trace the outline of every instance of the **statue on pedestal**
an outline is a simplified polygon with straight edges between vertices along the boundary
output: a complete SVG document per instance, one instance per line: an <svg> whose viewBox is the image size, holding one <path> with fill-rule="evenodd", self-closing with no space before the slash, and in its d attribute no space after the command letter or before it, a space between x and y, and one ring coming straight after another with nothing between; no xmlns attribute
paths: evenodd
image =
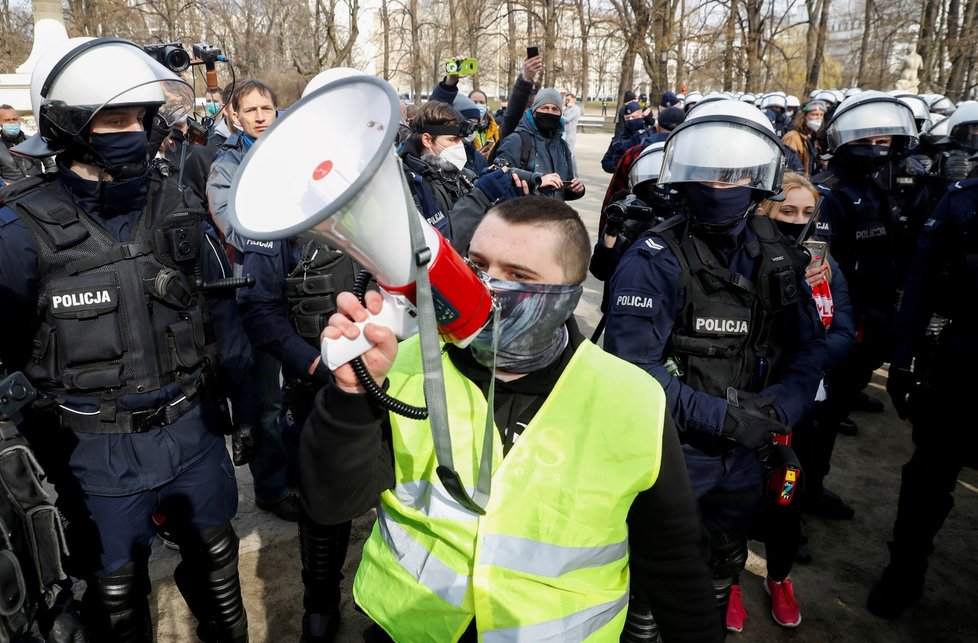
<svg viewBox="0 0 978 643"><path fill-rule="evenodd" d="M922 58L912 45L906 48L906 54L902 59L902 66L900 72L900 77L896 83L897 89L905 90L918 93L919 81L918 75L923 63Z"/></svg>

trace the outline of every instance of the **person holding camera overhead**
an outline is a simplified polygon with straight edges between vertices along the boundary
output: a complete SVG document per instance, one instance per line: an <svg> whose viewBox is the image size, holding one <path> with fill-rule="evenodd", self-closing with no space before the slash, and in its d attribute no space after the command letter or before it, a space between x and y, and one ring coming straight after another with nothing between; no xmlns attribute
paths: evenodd
<svg viewBox="0 0 978 643"><path fill-rule="evenodd" d="M753 106L729 99L698 106L667 140L658 185L668 185L680 193L689 216L674 218L633 243L622 257L612 280L604 349L650 372L665 388L668 407L678 429L689 475L711 542L714 585L719 608L718 618L734 629L740 626L727 620L728 606L735 615L739 606L739 591L731 592L747 560L747 538L761 499L765 470L778 468L775 453L786 460L791 454L773 446L774 435L782 435L808 411L814 399L826 356L824 331L804 275L808 259L801 247L787 241L769 218L754 216L756 204L780 190L783 152L769 120ZM633 597L637 610L642 596Z"/></svg>
<svg viewBox="0 0 978 643"><path fill-rule="evenodd" d="M551 87L538 91L530 108L524 115L515 132L506 137L499 145L494 161L496 165L513 167L544 174L538 189L541 195L553 197L562 200L575 200L584 196L585 187L580 179L574 175L574 160L570 149L562 137L563 130L562 101L559 92Z"/></svg>
<svg viewBox="0 0 978 643"><path fill-rule="evenodd" d="M73 38L54 46L41 57L32 74L34 113L40 131L18 150L39 159L57 152L58 173L25 180L4 190L0 212L0 279L4 316L17 320L0 335L0 360L24 372L37 389L40 398L22 428L58 491L57 505L65 518L71 575L87 580L83 613L93 641L147 643L153 639L148 600L148 558L160 521L180 548L182 560L173 572L176 584L198 622L197 633L202 641L246 643L249 628L238 577L238 538L231 525L238 501L234 470L225 445L225 394L232 396L235 423L242 429L256 425L260 409L249 373L252 352L238 318L233 295L215 295L205 284L233 285L223 278L232 270L204 213L187 207L182 190L147 159L159 145L147 137L154 121L169 126L193 109L193 89L131 42L115 38Z"/></svg>

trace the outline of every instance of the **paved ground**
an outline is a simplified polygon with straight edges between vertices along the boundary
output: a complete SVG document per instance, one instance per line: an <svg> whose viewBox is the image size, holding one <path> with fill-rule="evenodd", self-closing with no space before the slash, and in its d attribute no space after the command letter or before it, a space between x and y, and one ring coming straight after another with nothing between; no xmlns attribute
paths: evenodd
<svg viewBox="0 0 978 643"><path fill-rule="evenodd" d="M874 641L978 642L978 534L978 474L968 468L962 473L956 495L957 506L939 536L924 599L895 624L877 619L864 609L865 594L885 563L886 542L892 527L900 469L911 453L909 425L898 420L888 403L884 414L854 414L862 430L857 438L840 437L828 486L843 494L858 509L855 520L835 523L809 519L808 523L815 563L795 569L792 575L805 621L796 630L785 630L772 624L761 583L764 573L763 546L752 544L751 559L742 580L746 605L751 617L743 634L729 637L746 641ZM302 608L296 526L255 508L250 473L239 468L240 508L234 524L241 538L241 574L253 642L298 641ZM170 579L178 555L160 546L155 549L150 568L154 586L151 602L160 642L194 641L192 619ZM599 205L610 177L601 171L599 162L611 137L608 133L581 133L577 141L578 165L589 192L575 205L595 238ZM597 324L601 285L590 278L577 312L588 332ZM348 590L344 595L344 622L338 640L343 643L359 641L366 619L353 612ZM361 544L372 523L372 515L357 520L347 566L347 587L355 571ZM885 371L880 371L873 385L872 393L884 400Z"/></svg>

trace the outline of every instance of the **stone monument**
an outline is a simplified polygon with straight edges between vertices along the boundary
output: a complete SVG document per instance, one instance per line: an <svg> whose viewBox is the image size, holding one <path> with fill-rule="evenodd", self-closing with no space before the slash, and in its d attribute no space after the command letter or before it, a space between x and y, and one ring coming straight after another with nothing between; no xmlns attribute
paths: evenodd
<svg viewBox="0 0 978 643"><path fill-rule="evenodd" d="M906 55L902 58L901 63L900 77L896 83L897 89L918 93L919 83L918 75L923 63L922 58L913 46L908 46L906 50Z"/></svg>
<svg viewBox="0 0 978 643"><path fill-rule="evenodd" d="M32 50L27 60L16 69L15 73L0 73L0 104L9 104L20 112L31 113L30 83L31 74L41 55L51 46L68 38L64 24L62 8L60 0L33 0L34 32L34 40Z"/></svg>

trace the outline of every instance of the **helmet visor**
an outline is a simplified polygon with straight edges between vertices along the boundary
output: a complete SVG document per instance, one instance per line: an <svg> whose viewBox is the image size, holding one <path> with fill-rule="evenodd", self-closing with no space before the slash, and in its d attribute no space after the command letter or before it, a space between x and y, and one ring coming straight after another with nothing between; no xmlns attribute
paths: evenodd
<svg viewBox="0 0 978 643"><path fill-rule="evenodd" d="M139 61L141 82L112 93L104 93L93 100L78 101L73 104L54 98L45 101L40 111L40 116L52 125L70 136L76 136L86 131L95 115L100 112L116 108L131 107L140 107L151 113L155 110L168 127L179 121L194 109L194 94L192 86L162 66L147 57L146 61Z"/></svg>
<svg viewBox="0 0 978 643"><path fill-rule="evenodd" d="M825 132L830 150L835 151L838 147L860 139L879 136L904 136L911 139L911 144L916 144L918 133L912 110L896 98L891 101L877 101L867 102L837 113Z"/></svg>
<svg viewBox="0 0 978 643"><path fill-rule="evenodd" d="M966 122L955 125L950 132L950 138L957 142L964 149L970 151L978 151L978 122Z"/></svg>
<svg viewBox="0 0 978 643"><path fill-rule="evenodd" d="M659 177L664 156L664 150L660 149L652 150L650 149L643 152L633 164L629 173L629 185L631 189L647 181L656 181Z"/></svg>
<svg viewBox="0 0 978 643"><path fill-rule="evenodd" d="M748 125L728 121L698 122L694 120L681 129L677 129L667 141L659 183L705 182L747 186L757 189L773 192L779 188L781 176L783 155L780 143L771 135L767 135Z"/></svg>

